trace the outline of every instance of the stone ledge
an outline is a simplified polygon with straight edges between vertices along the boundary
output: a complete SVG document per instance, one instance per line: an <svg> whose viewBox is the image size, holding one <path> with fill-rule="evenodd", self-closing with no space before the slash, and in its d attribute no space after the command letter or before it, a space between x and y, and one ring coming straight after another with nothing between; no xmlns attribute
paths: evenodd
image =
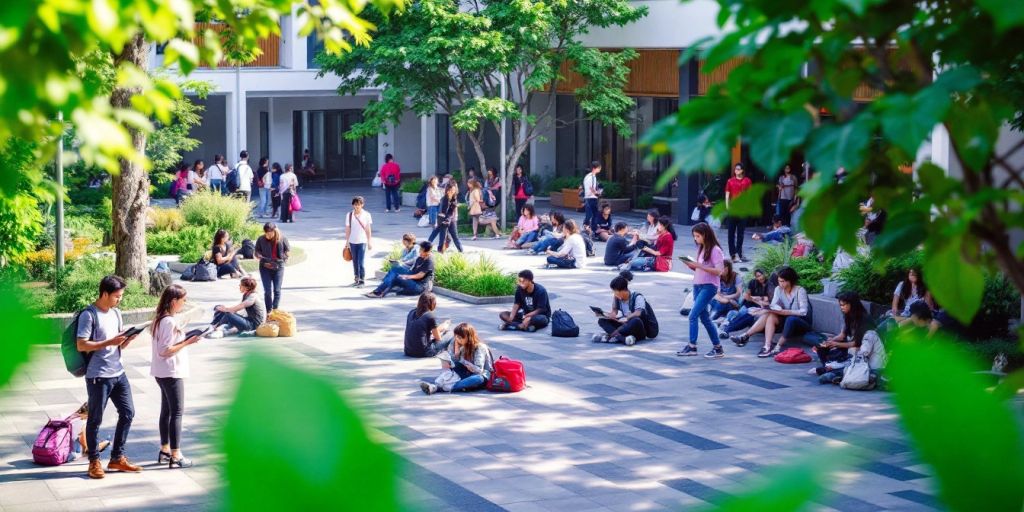
<svg viewBox="0 0 1024 512"><path fill-rule="evenodd" d="M438 286L435 284L432 291L436 295L444 296L450 298L474 305L505 304L511 304L514 299L514 295L503 296L481 297L472 296L467 294ZM382 279L386 276L386 272L378 271L374 272L377 279Z"/></svg>
<svg viewBox="0 0 1024 512"><path fill-rule="evenodd" d="M74 323L77 312L72 313L58 313L41 315L38 317L51 323L51 333L64 333ZM155 307L151 308L143 308L121 311L124 325L134 325L152 321L155 314ZM178 315L185 320L186 324L195 322L203 315L200 307L186 304L186 308ZM62 339L62 335L54 335L53 339L47 340L43 344L60 344Z"/></svg>

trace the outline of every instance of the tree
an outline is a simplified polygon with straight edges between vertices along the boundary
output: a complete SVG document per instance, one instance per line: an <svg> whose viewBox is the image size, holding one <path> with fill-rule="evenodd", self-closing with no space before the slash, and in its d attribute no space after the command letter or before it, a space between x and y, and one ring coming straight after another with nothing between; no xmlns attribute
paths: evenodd
<svg viewBox="0 0 1024 512"><path fill-rule="evenodd" d="M999 152L996 143L1001 127L1023 109L1020 89L1008 91L1003 78L1020 75L1019 42L1024 35L1024 13L1017 2L939 0L925 3L894 0L787 2L756 0L740 3L721 0L718 20L725 34L684 57L700 56L709 71L732 59L748 59L704 96L682 105L678 114L656 125L644 138L655 154L673 154L675 167L662 177L665 182L677 171L718 170L729 164L729 151L739 137L751 146L752 161L772 176L798 151L805 156L818 174L802 191L806 207L803 224L809 236L826 251L856 250L856 232L862 224L857 205L873 194L876 206L888 210L887 224L872 249L881 258L923 248L929 287L937 301L959 320L967 324L979 308L985 267L999 267L1019 290L1024 290L1024 247L1012 247L1008 233L1024 227L1024 169L1010 163L1010 158L1024 147L1024 141ZM953 168L962 168L962 178L927 162L910 175L899 168L912 161L937 124L950 134ZM863 84L872 87L876 97L865 105L854 101L855 88ZM841 186L833 178L840 165L851 173ZM824 120L822 110L835 116Z"/></svg>
<svg viewBox="0 0 1024 512"><path fill-rule="evenodd" d="M340 94L352 94L368 86L382 89L381 98L371 101L364 112L364 121L355 125L345 136L358 138L385 132L389 123L397 122L403 113L410 110L422 116L439 110L449 115L454 129L468 136L482 168L487 165L483 149L488 126L497 133L503 120L511 122L510 145L506 165L512 167L536 139L555 126L554 107L560 69L564 61L587 82L575 91L586 117L608 123L625 133L630 131L625 119L634 104L622 91L629 71L625 64L637 54L630 50L606 52L582 46L579 39L592 26L622 26L645 16L646 8L635 8L623 0L531 2L417 0L406 11L389 16L370 14L379 27L372 44L345 54L318 57L323 73L331 72L341 77ZM456 149L463 169L465 160L458 136ZM529 108L539 96L543 100L539 112ZM502 81L509 95L501 97Z"/></svg>

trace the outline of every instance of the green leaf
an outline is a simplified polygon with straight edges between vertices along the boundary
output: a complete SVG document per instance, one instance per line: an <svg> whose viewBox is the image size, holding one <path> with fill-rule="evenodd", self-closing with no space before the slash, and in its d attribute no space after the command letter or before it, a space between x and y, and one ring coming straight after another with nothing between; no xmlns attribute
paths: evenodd
<svg viewBox="0 0 1024 512"><path fill-rule="evenodd" d="M827 253L832 253L841 248L852 254L856 252L857 244L856 232L864 224L858 208L863 189L859 180L850 179L840 187L824 175L818 175L809 183L812 187L805 186L805 191L817 190L816 194L805 199L804 213L801 219L801 224L810 238Z"/></svg>
<svg viewBox="0 0 1024 512"><path fill-rule="evenodd" d="M224 429L224 445L226 452L227 505L232 510L398 510L396 458L386 448L370 439L360 417L339 393L335 385L327 379L287 365L270 356L250 353L246 358L236 397L230 408Z"/></svg>
<svg viewBox="0 0 1024 512"><path fill-rule="evenodd" d="M959 182L946 176L945 170L930 162L924 162L917 170L919 181L924 192L929 195L931 200L935 202L945 201L952 192L962 188Z"/></svg>
<svg viewBox="0 0 1024 512"><path fill-rule="evenodd" d="M731 201L727 210L724 200L718 203L713 209L713 215L718 218L723 218L724 216L743 217L758 217L762 215L763 211L762 199L764 195L771 187L765 183L754 183L750 188Z"/></svg>
<svg viewBox="0 0 1024 512"><path fill-rule="evenodd" d="M882 3L882 0L839 0L840 3L848 7L858 16L863 16L869 7Z"/></svg>
<svg viewBox="0 0 1024 512"><path fill-rule="evenodd" d="M993 106L989 101L979 97L974 99L970 104L959 102L954 103L946 118L946 126L954 143L954 147L963 162L969 169L977 172L984 168L992 157L1002 122L1009 115L999 112L1002 108Z"/></svg>
<svg viewBox="0 0 1024 512"><path fill-rule="evenodd" d="M826 177L831 178L839 167L844 167L849 171L853 171L859 168L865 159L865 152L871 139L875 126L875 119L866 113L862 113L853 119L845 123L822 126L812 133L807 149L809 162Z"/></svg>
<svg viewBox="0 0 1024 512"><path fill-rule="evenodd" d="M946 312L965 325L970 324L975 314L979 310L984 286L984 275L982 269L977 265L964 261L962 253L962 237L943 240L936 240L925 248L924 275L943 276L938 279L928 280L929 288L938 303L942 305Z"/></svg>
<svg viewBox="0 0 1024 512"><path fill-rule="evenodd" d="M9 270L4 277L0 277L0 314L5 320L5 331L4 356L0 358L0 387L5 386L12 378L17 368L29 359L29 350L32 344L49 342L60 335L51 331L49 323L39 320L36 316L39 312L23 300L26 294L21 290L17 281L11 277Z"/></svg>
<svg viewBox="0 0 1024 512"><path fill-rule="evenodd" d="M803 142L812 128L813 121L807 111L801 109L784 116L772 115L767 113L754 115L747 122L746 132L750 135L751 156L756 164L770 176L774 176L789 159L792 151Z"/></svg>
<svg viewBox="0 0 1024 512"><path fill-rule="evenodd" d="M975 373L976 367L963 351L944 338L926 339L923 332L902 332L896 343L890 344L893 353L886 371L893 383L893 399L916 450L922 460L933 468L942 502L951 510L1020 510L1024 494L1024 452L1021 441L1021 432L1009 404L987 391L988 381ZM945 304L949 313L957 307ZM929 280L930 288L932 284L946 279ZM950 277L957 271L949 271L943 277Z"/></svg>
<svg viewBox="0 0 1024 512"><path fill-rule="evenodd" d="M1012 28L1024 25L1024 2L1012 0L978 0L977 4L985 11L989 13L995 22L998 31L1003 32Z"/></svg>
<svg viewBox="0 0 1024 512"><path fill-rule="evenodd" d="M927 213L917 210L904 210L889 216L886 221L883 231L875 238L874 247L883 254L894 257L917 250L920 244L924 242L928 234L929 217Z"/></svg>
<svg viewBox="0 0 1024 512"><path fill-rule="evenodd" d="M903 94L887 95L876 101L872 106L878 112L884 134L909 157L913 157L924 140L929 137L936 124L940 123L950 105L949 94L946 90L933 85L921 91L912 97Z"/></svg>

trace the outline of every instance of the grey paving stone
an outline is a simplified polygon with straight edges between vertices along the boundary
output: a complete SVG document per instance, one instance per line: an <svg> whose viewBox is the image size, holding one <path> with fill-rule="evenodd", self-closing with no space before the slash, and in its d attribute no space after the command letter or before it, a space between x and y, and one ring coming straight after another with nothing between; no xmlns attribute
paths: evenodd
<svg viewBox="0 0 1024 512"><path fill-rule="evenodd" d="M833 491L827 491L822 498L815 502L831 507L842 512L871 512L880 510L884 510L884 507L870 503L860 499Z"/></svg>
<svg viewBox="0 0 1024 512"><path fill-rule="evenodd" d="M645 419L637 419L625 421L629 424L640 429L676 442L690 446L699 450L720 450L729 448L728 446L695 434L671 427L660 423Z"/></svg>
<svg viewBox="0 0 1024 512"><path fill-rule="evenodd" d="M914 490L905 490L889 493L889 494L914 503L923 506L937 510L943 510L941 503L936 497Z"/></svg>
<svg viewBox="0 0 1024 512"><path fill-rule="evenodd" d="M666 486L693 496L709 503L716 503L725 498L729 497L728 493L713 488L688 478L672 479L659 482Z"/></svg>
<svg viewBox="0 0 1024 512"><path fill-rule="evenodd" d="M700 373L702 373L736 381L755 386L760 388L769 390L782 389L789 387L789 386L775 382L770 381L746 374L725 372L720 370L705 370Z"/></svg>

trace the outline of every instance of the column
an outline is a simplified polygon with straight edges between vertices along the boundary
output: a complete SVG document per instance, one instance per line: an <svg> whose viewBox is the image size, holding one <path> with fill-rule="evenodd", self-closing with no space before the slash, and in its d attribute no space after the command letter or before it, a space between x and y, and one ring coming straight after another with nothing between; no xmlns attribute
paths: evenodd
<svg viewBox="0 0 1024 512"><path fill-rule="evenodd" d="M228 160L230 165L236 161L240 149L238 145L236 135L238 118L236 98L237 94L233 91L225 94L225 114L226 118L225 127L225 156Z"/></svg>
<svg viewBox="0 0 1024 512"><path fill-rule="evenodd" d="M429 176L427 168L428 164L427 159L427 148L428 140L427 134L428 116L421 116L420 119L420 170L422 179L426 180Z"/></svg>
<svg viewBox="0 0 1024 512"><path fill-rule="evenodd" d="M696 205L697 195L700 189L698 174L684 174L679 176L679 185L676 191L677 204L676 202L675 223L686 225L691 224L690 213ZM680 106L688 102L692 96L696 95L698 83L698 61L692 57L689 61L679 67L679 102Z"/></svg>

